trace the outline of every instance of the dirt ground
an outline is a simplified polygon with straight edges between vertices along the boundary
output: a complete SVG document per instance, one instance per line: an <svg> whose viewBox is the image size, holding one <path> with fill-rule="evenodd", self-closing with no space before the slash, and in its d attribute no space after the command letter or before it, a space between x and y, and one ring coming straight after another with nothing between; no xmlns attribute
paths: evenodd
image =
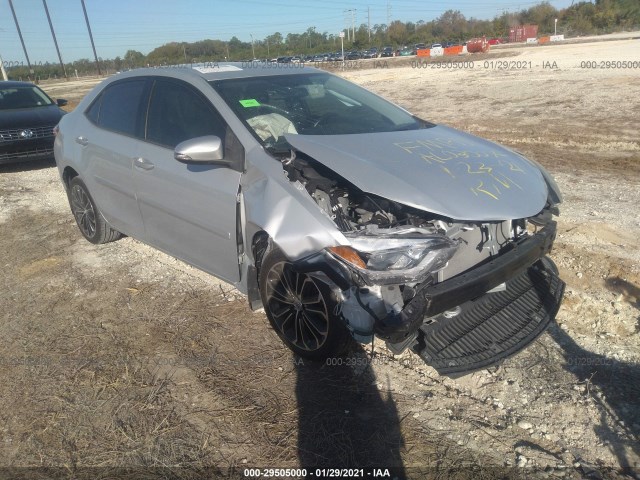
<svg viewBox="0 0 640 480"><path fill-rule="evenodd" d="M0 241L2 274L0 329L0 478L45 478L52 476L100 478L201 478L218 474L243 476L244 469L253 467L374 466L389 468L400 478L640 478L640 103L640 68L581 68L581 61L640 61L640 40L618 40L601 43L508 49L479 58L474 65L412 68L411 60L398 64L353 65L342 74L432 122L447 124L513 147L549 168L564 194L554 258L568 287L556 324L528 349L497 367L456 379L442 377L410 353L395 358L379 343L352 351L339 366L317 365L295 359L271 331L264 314L251 312L244 297L231 287L130 238L99 247L82 240L71 216L54 164L50 162L0 167ZM90 81L44 86L53 96L68 98L74 106L90 86ZM490 61L519 61L522 68L505 69Z"/></svg>

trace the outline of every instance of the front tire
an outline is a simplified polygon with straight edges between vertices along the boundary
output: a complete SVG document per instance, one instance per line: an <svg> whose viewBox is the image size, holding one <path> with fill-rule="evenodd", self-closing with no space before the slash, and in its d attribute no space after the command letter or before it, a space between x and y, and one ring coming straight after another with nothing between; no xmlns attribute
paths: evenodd
<svg viewBox="0 0 640 480"><path fill-rule="evenodd" d="M292 264L279 249L274 248L267 252L262 260L259 276L260 293L265 311L271 325L278 335L289 348L300 357L316 360L320 360L342 354L351 339L350 334L340 319L334 314L336 302L330 288L326 285L308 274L296 272Z"/></svg>
<svg viewBox="0 0 640 480"><path fill-rule="evenodd" d="M71 209L79 229L83 236L90 242L96 244L101 244L110 242L116 240L121 237L121 233L109 226L103 217L91 196L84 182L78 177L74 177L69 184L69 192L68 196Z"/></svg>

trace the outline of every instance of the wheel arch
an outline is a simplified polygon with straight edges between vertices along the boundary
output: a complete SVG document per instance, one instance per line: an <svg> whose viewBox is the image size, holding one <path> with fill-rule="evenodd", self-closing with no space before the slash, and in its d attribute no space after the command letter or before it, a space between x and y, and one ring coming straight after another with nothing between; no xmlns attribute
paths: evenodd
<svg viewBox="0 0 640 480"><path fill-rule="evenodd" d="M250 247L247 252L248 260L246 270L246 286L248 299L250 308L255 311L263 307L259 287L259 274L262 261L272 242L271 236L264 230L254 226L253 233L249 234L247 240L250 238Z"/></svg>
<svg viewBox="0 0 640 480"><path fill-rule="evenodd" d="M64 168L62 175L63 184L64 184L66 190L69 191L69 188L71 180L76 177L79 176L78 172L71 167L69 166L68 166Z"/></svg>

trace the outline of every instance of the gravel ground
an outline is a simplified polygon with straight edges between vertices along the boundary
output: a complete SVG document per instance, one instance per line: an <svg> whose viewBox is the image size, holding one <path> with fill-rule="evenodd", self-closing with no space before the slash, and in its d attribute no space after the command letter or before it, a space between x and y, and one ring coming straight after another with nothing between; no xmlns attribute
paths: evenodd
<svg viewBox="0 0 640 480"><path fill-rule="evenodd" d="M454 126L513 147L544 164L556 178L565 197L553 257L568 288L556 323L532 346L500 366L455 379L442 377L411 354L394 357L380 345L353 350L342 366L301 365L282 347L262 314L249 311L245 298L231 287L128 237L102 247L84 242L75 228L53 163L0 166L0 247L3 251L0 329L0 458L10 467L51 466L78 473L85 467L128 467L133 478L143 478L149 467L169 469L178 478L199 478L211 465L233 474L248 466L275 467L368 465L391 466L406 477L431 477L484 478L533 476L555 478L638 478L640 471L640 150L637 128L640 112L640 69L581 69L583 60L639 60L639 40L618 40L601 43L500 50L500 59L531 62L531 67L508 70L493 68L411 68L410 63L391 68L352 68L343 75L391 99L426 119ZM89 85L51 85L55 95L77 102Z"/></svg>

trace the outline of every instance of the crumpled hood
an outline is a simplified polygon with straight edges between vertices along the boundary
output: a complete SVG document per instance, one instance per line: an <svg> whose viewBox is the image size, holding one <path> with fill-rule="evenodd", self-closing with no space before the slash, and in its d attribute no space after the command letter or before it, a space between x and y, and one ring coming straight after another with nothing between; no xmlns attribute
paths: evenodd
<svg viewBox="0 0 640 480"><path fill-rule="evenodd" d="M364 191L413 207L457 220L483 221L525 218L538 214L544 208L548 194L547 185L540 170L526 159L510 150L488 141L445 126L417 130L350 135L302 135L288 134L284 136L292 147L312 157Z"/></svg>

